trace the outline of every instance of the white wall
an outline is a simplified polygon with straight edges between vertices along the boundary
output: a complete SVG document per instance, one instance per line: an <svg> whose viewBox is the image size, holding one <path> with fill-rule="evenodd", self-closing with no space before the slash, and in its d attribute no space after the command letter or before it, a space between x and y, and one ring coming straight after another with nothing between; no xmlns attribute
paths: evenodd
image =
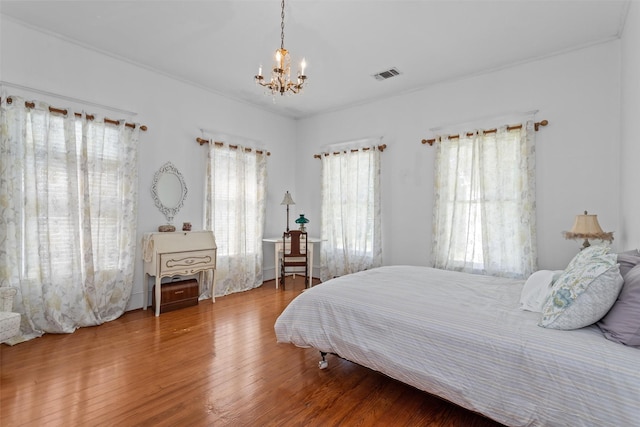
<svg viewBox="0 0 640 427"><path fill-rule="evenodd" d="M311 222L307 225L312 235L319 235L320 199L320 161L312 157L327 144L381 135L388 147L382 156L382 177L384 264L430 264L434 149L419 142L434 135L429 128L515 112L539 110L537 119L547 119L551 124L537 133L537 207L539 268L562 268L578 249L580 242L564 240L560 232L572 226L573 216L586 209L597 214L605 231L616 231L616 244L623 249L640 246L640 223L634 219L640 207L634 186L638 181L640 170L635 164L639 156L640 91L637 78L640 70L639 41L640 14L638 4L632 4L622 41L616 41L456 81L447 82L380 101L295 122L48 35L1 17L0 80L140 113L133 120L148 125L148 132L142 133L140 145L138 242L144 232L155 230L165 220L154 205L149 191L155 170L170 159L183 174L190 191L184 207L174 222L192 221L194 229L202 228L202 198L206 148L194 143L202 128L221 131L259 141L272 153L268 161L268 191L265 235L278 235L282 231L285 214L280 202L286 189L291 191L296 204L291 211L292 220L303 210ZM129 309L142 306L142 263L136 265L136 281ZM69 102L6 87L6 93L50 101L53 106L74 106ZM273 277L273 250L265 245L265 279ZM623 112L622 147L620 151L621 107ZM619 187L622 183L624 196L621 204Z"/></svg>
<svg viewBox="0 0 640 427"><path fill-rule="evenodd" d="M370 136L381 136L389 148L382 154L383 264L405 264L430 265L433 186L434 148L420 144L422 139L434 136L430 128L515 112L538 110L537 120L548 119L550 124L537 133L537 211L539 268L564 268L582 242L564 240L560 232L571 228L574 216L586 210L597 215L604 230L619 232L620 102L620 41L613 41L497 71L441 84L376 102L299 121L296 180L305 193L296 195L306 206L311 228L317 223L320 213L319 185L320 161L312 157L326 144ZM487 123L489 127L506 123Z"/></svg>
<svg viewBox="0 0 640 427"><path fill-rule="evenodd" d="M0 80L45 91L138 113L132 120L148 126L148 132L141 132L139 156L139 182L138 243L144 232L154 231L167 221L154 205L150 190L155 171L167 161L171 161L184 176L188 189L188 194L183 208L174 219L174 224L180 227L183 222L191 221L194 230L202 229L202 200L207 147L195 143L201 128L220 131L259 141L272 154L268 159L268 189L265 231L267 235L281 233L284 217L279 204L286 188L294 191L291 164L296 148L294 121L239 102L233 101L204 90L23 26L3 16L1 22L1 53ZM134 287L129 309L142 307L143 271L139 247ZM22 95L29 99L46 100L56 107L75 106L70 102L6 86L5 95ZM273 253L265 253L266 265L273 269ZM90 107L87 111L100 114L100 109ZM116 119L113 112L106 111L103 115Z"/></svg>
<svg viewBox="0 0 640 427"><path fill-rule="evenodd" d="M640 248L640 200L638 186L640 182L640 2L631 2L622 37L622 80L621 103L622 107L621 150L621 212L620 229L622 230L621 239L624 248Z"/></svg>

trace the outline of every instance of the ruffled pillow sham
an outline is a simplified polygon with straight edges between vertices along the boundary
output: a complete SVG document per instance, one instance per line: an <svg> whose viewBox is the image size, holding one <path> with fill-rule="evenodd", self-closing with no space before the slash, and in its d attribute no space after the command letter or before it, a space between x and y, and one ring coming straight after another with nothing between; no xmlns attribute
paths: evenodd
<svg viewBox="0 0 640 427"><path fill-rule="evenodd" d="M609 254L601 251L593 250L585 256L576 256L554 284L550 293L542 308L542 314L538 325L546 328L567 330L581 328L597 322L607 313L616 301L623 283L623 279L620 274L616 254ZM580 255L590 248L586 248Z"/></svg>

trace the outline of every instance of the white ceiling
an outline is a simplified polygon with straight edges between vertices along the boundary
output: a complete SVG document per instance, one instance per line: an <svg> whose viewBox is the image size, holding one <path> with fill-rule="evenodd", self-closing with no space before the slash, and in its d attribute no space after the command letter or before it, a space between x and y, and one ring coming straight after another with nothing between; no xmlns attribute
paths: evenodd
<svg viewBox="0 0 640 427"><path fill-rule="evenodd" d="M629 1L605 0L590 1L576 0L457 0L439 1L287 0L285 7L285 46L292 56L292 67L305 57L307 62L308 85L302 94L273 99L252 82L259 65L269 71L275 49L280 47L280 0L188 1L109 1L95 0L73 1L0 1L0 12L12 19L118 58L196 85L206 90L296 118L304 117L422 88L436 83L485 72L621 37ZM402 74L389 80L377 81L371 76L395 66Z"/></svg>

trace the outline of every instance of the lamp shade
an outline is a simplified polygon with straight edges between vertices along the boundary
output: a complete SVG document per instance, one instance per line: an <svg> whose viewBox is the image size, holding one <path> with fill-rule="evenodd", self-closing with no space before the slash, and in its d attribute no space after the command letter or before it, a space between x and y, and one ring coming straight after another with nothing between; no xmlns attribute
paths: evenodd
<svg viewBox="0 0 640 427"><path fill-rule="evenodd" d="M612 242L613 240L613 232L604 232L600 226L597 219L597 215L590 215L585 210L583 215L576 215L572 229L563 233L566 239L584 239L583 248L590 246L588 239L595 239Z"/></svg>
<svg viewBox="0 0 640 427"><path fill-rule="evenodd" d="M587 214L587 210L583 215L576 215L573 226L569 232L576 234L587 235L595 237L604 233L598 222L597 215L591 214Z"/></svg>
<svg viewBox="0 0 640 427"><path fill-rule="evenodd" d="M289 192L287 190L281 203L281 205L294 205L295 203L292 198Z"/></svg>
<svg viewBox="0 0 640 427"><path fill-rule="evenodd" d="M309 219L305 218L305 216L304 214L300 214L299 218L295 220L295 223L300 224L305 224L309 222Z"/></svg>

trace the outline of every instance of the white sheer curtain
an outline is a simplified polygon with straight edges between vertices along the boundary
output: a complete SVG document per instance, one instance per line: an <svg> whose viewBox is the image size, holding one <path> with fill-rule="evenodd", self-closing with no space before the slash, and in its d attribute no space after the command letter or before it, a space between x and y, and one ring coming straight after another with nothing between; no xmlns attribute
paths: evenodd
<svg viewBox="0 0 640 427"><path fill-rule="evenodd" d="M76 118L72 112L67 116L50 113L48 104L36 103L34 108L26 108L24 100L13 96L11 105L4 98L0 107L0 271L0 285L18 288L14 309L22 314L21 334L13 339L14 343L37 337L46 332L61 333L72 332L79 327L95 325L117 318L123 313L129 300L133 283L137 213L137 151L138 127L134 130L121 125L111 125L97 119Z"/></svg>
<svg viewBox="0 0 640 427"><path fill-rule="evenodd" d="M335 154L322 155L321 220L321 280L325 281L331 278L379 266L382 264L380 214L380 152L375 146L369 149L349 150Z"/></svg>
<svg viewBox="0 0 640 427"><path fill-rule="evenodd" d="M528 121L521 129L509 130L505 127L498 128L496 133L474 132L471 136L463 134L457 139L443 137L437 145L435 185L435 205L433 223L433 255L436 268L516 278L526 277L536 270L537 264L535 213L535 137L534 122Z"/></svg>
<svg viewBox="0 0 640 427"><path fill-rule="evenodd" d="M205 229L214 231L217 247L217 265L215 283L217 296L248 290L260 286L263 281L263 258L262 243L265 213L266 179L266 152L259 153L255 150L249 150L230 141L234 145L214 143L211 137L205 189L205 208L204 219Z"/></svg>

